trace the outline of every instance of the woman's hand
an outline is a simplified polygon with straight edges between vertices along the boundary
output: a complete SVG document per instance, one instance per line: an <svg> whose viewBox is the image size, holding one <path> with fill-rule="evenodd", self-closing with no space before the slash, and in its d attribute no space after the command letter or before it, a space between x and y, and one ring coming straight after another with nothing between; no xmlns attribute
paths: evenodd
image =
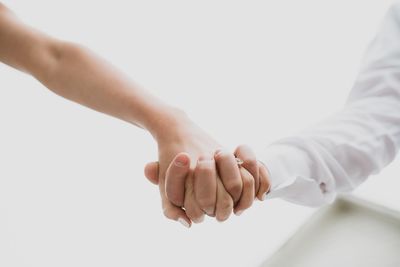
<svg viewBox="0 0 400 267"><path fill-rule="evenodd" d="M168 218L179 221L189 227L193 219L196 222L200 220L203 212L199 216L189 208L189 213L181 208L185 206L190 207L195 207L194 199L190 197L192 194L194 171L197 162L200 157L213 159L214 152L221 147L217 142L191 121L181 112L177 111L173 116L163 120L164 127L159 127L156 129L163 129L153 134L158 144L159 160L157 166L156 163L150 164L146 167L146 177L158 176L158 181L164 214ZM209 191L216 196L217 184L216 177L206 177L205 182ZM231 193L237 198L240 198L242 183L239 179L232 182L235 187L241 189ZM215 199L210 200L215 203ZM182 152L186 152L183 154L178 154Z"/></svg>

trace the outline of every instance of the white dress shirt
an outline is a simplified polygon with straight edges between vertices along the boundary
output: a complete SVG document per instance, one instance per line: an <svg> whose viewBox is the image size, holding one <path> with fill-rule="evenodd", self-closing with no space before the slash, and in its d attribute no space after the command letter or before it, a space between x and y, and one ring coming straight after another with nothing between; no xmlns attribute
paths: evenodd
<svg viewBox="0 0 400 267"><path fill-rule="evenodd" d="M295 203L311 206L318 206L333 201L337 193L350 191L362 183L369 175L377 173L394 159L400 147L400 2L390 8L377 35L368 48L360 73L346 103L341 111L322 122L296 136L283 139L271 145L260 154L259 158L267 167L270 173L272 188L268 198L279 197Z"/></svg>

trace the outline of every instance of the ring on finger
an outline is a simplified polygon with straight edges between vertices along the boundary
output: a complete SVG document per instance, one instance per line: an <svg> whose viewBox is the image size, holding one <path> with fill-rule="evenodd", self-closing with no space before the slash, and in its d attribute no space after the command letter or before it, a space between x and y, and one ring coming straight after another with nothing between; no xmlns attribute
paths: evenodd
<svg viewBox="0 0 400 267"><path fill-rule="evenodd" d="M244 162L242 159L236 157L236 159L235 157L238 166L241 167Z"/></svg>

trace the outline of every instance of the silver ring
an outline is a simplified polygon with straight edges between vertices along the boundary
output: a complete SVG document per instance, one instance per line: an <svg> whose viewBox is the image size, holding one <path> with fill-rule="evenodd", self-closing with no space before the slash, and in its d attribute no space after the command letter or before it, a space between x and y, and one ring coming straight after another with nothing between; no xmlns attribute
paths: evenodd
<svg viewBox="0 0 400 267"><path fill-rule="evenodd" d="M237 165L240 167L244 162L242 159L238 158L236 158Z"/></svg>

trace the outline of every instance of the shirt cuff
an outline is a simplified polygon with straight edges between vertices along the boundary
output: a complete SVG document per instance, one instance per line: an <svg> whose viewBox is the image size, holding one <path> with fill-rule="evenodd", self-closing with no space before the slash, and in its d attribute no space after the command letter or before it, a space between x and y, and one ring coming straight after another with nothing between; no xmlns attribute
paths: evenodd
<svg viewBox="0 0 400 267"><path fill-rule="evenodd" d="M320 206L324 204L333 202L335 195L334 191L323 183L311 178L313 162L310 158L308 153L302 149L290 144L281 144L277 143L269 146L258 153L258 158L266 167L269 173L269 178L271 185L270 193L267 195L267 199L280 198L298 204L309 206Z"/></svg>

